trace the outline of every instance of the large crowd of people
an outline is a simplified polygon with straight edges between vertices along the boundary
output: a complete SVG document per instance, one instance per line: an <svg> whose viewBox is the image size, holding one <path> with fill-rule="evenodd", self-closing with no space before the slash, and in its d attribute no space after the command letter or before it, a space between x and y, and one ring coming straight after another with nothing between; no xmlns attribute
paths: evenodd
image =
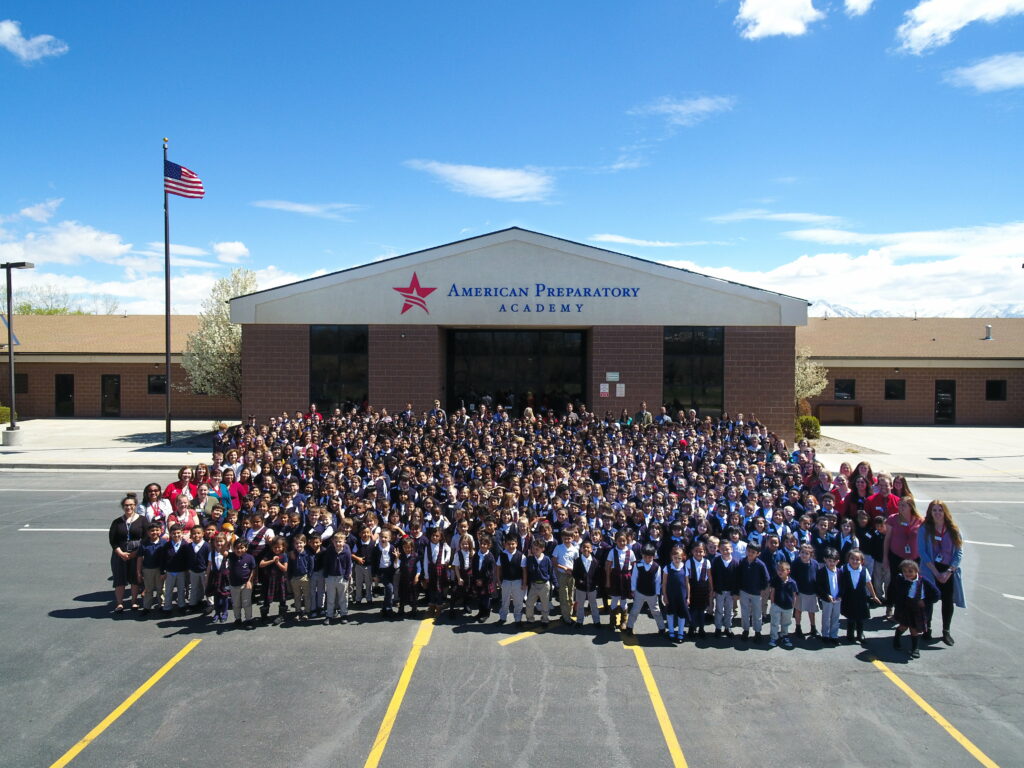
<svg viewBox="0 0 1024 768"><path fill-rule="evenodd" d="M582 628L588 613L594 625L628 636L644 614L673 642L709 634L742 642L766 642L788 648L795 641L837 645L842 622L847 642L864 641L864 624L875 606L893 623L895 647L909 631L911 657L933 636L951 646L953 608L965 606L961 567L963 539L947 505L938 499L919 505L905 478L875 471L867 462L840 465L834 475L815 460L814 450L803 440L793 449L752 417L699 418L694 411L647 411L599 416L579 404L561 413L511 415L500 408L447 413L436 400L430 411L392 414L369 407L301 412L216 430L210 463L181 467L175 480L125 495L109 532L116 611L150 615L193 611L197 620L245 626L288 621L348 624L349 612L378 608L382 616L398 620L425 608L434 620L515 622L517 628L559 621ZM932 626L934 604L940 604L940 622Z"/></svg>

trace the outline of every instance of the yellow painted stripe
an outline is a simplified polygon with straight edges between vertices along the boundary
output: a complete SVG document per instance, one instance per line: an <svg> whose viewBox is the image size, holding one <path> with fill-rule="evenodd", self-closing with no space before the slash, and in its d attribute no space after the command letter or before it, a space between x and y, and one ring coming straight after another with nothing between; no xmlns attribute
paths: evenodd
<svg viewBox="0 0 1024 768"><path fill-rule="evenodd" d="M84 737L49 767L52 768L62 768L68 764L151 688L169 671L200 643L201 639L195 639L191 641L147 680Z"/></svg>
<svg viewBox="0 0 1024 768"><path fill-rule="evenodd" d="M422 650L429 642L434 626L434 620L429 618L422 621L413 641L413 645L407 658L405 665L378 732L372 748L365 763L365 768L376 768L379 763L385 749L407 689Z"/></svg>
<svg viewBox="0 0 1024 768"><path fill-rule="evenodd" d="M528 630L498 641L499 646L506 646L519 641L524 640L542 633L545 630Z"/></svg>
<svg viewBox="0 0 1024 768"><path fill-rule="evenodd" d="M918 706L933 719L944 729L968 752L979 762L988 768L1000 768L997 764L992 760L929 704L907 684L881 661L873 658L872 663L895 685L901 690Z"/></svg>
<svg viewBox="0 0 1024 768"><path fill-rule="evenodd" d="M647 661L643 648L638 645L629 645L628 647L634 654L654 709L672 760L673 768L686 768L687 764L673 728L653 674Z"/></svg>

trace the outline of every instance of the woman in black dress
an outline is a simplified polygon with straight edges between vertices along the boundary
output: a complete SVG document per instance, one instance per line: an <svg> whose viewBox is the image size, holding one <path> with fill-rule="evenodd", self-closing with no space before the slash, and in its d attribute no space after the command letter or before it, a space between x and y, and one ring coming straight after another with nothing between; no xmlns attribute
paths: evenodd
<svg viewBox="0 0 1024 768"><path fill-rule="evenodd" d="M136 611L139 607L137 602L139 589L136 577L135 559L144 534L144 518L137 513L137 499L135 494L127 494L121 501L122 514L112 521L109 531L109 541L111 548L111 566L115 595L115 613L121 613L124 609L124 595L126 586L131 586L131 608Z"/></svg>

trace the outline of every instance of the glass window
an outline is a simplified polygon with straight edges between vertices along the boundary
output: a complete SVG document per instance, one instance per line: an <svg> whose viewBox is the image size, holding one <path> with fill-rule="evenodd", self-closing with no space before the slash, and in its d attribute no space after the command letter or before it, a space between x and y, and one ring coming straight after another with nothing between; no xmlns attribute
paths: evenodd
<svg viewBox="0 0 1024 768"><path fill-rule="evenodd" d="M886 379L884 387L884 400L906 400L906 381L903 379Z"/></svg>
<svg viewBox="0 0 1024 768"><path fill-rule="evenodd" d="M855 391L855 379L837 379L835 382L834 399L839 400L854 400L856 396Z"/></svg>
<svg viewBox="0 0 1024 768"><path fill-rule="evenodd" d="M1007 380L986 380L986 401L1003 401L1007 400Z"/></svg>
<svg viewBox="0 0 1024 768"><path fill-rule="evenodd" d="M368 325L312 325L310 329L310 402L315 403L321 412L331 413L335 408L351 404L360 405L368 399Z"/></svg>
<svg viewBox="0 0 1024 768"><path fill-rule="evenodd" d="M665 326L663 336L663 397L671 415L680 410L694 408L700 416L721 414L724 402L724 329L719 327Z"/></svg>
<svg viewBox="0 0 1024 768"><path fill-rule="evenodd" d="M15 372L15 394L28 394L28 373L19 373Z"/></svg>
<svg viewBox="0 0 1024 768"><path fill-rule="evenodd" d="M164 374L148 375L148 389L147 391L149 395L165 395L167 391L166 377Z"/></svg>

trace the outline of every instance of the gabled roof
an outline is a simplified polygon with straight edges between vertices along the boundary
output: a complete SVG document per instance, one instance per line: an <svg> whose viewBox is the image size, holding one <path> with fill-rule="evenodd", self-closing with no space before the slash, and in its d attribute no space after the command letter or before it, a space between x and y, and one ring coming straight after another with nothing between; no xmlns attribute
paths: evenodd
<svg viewBox="0 0 1024 768"><path fill-rule="evenodd" d="M798 325L806 322L806 300L707 276L632 256L514 227L339 271L231 299L231 320L241 323L341 323L470 325L573 325L610 324ZM395 291L420 298L411 306Z"/></svg>
<svg viewBox="0 0 1024 768"><path fill-rule="evenodd" d="M815 358L868 359L888 358L903 359L1024 359L1024 318L810 318L806 327L796 329L797 348L808 347ZM992 326L992 340L985 340L987 324Z"/></svg>

